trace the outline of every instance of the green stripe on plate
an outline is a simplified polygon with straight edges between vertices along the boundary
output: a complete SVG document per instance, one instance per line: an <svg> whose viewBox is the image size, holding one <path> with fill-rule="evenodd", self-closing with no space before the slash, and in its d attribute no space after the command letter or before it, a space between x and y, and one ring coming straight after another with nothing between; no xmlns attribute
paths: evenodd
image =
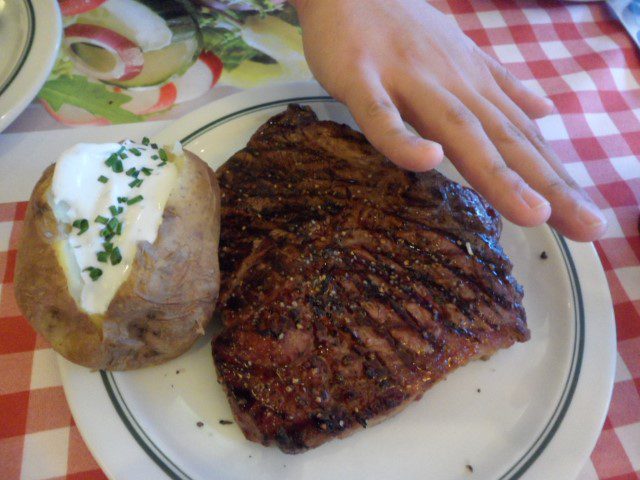
<svg viewBox="0 0 640 480"><path fill-rule="evenodd" d="M36 21L34 10L31 0L24 0L28 14L28 39L25 47L18 61L10 74L2 85L0 85L0 95L2 95L11 85L23 67L28 55L32 48L35 33Z"/></svg>

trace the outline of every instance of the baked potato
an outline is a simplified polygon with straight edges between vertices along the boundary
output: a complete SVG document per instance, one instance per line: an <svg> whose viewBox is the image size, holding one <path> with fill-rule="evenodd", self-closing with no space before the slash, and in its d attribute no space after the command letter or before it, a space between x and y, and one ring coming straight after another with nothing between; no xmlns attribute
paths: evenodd
<svg viewBox="0 0 640 480"><path fill-rule="evenodd" d="M173 152L151 143L145 138L142 144L122 143L104 162L98 159L104 175L95 175L93 162L82 178L76 177L85 164L78 160L73 164L57 162L46 169L34 189L28 205L17 256L15 286L17 304L32 326L49 341L54 349L72 362L95 369L128 370L161 363L185 352L204 331L212 316L219 289L218 244L220 224L220 194L214 172L198 157L177 147ZM96 182L83 190L86 197L73 208L73 201L55 193L66 185L69 197L78 198L77 186L92 174ZM74 218L74 208L81 210L92 201L111 210L92 218ZM162 187L157 193L147 190L148 204L141 194L144 181L151 185L153 180ZM155 168L140 166L140 149L148 161L153 160ZM151 240L134 241L143 229ZM129 196L114 196L123 193L116 188L132 190ZM97 242L101 242L99 251L87 252ZM150 218L151 227L135 223ZM168 181L161 172L168 169L172 172ZM84 161L97 161L87 154ZM128 162L139 162L129 169ZM73 177L60 180L61 174ZM86 259L96 264L87 266Z"/></svg>

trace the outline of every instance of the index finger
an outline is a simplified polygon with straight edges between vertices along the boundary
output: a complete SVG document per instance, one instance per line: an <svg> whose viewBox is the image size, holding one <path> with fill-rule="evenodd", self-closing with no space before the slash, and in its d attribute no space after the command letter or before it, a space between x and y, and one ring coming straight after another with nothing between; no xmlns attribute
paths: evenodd
<svg viewBox="0 0 640 480"><path fill-rule="evenodd" d="M346 103L354 118L364 134L372 145L384 155L399 166L408 170L419 172L431 169L438 165L443 159L443 151L440 144L423 138L412 132L405 124L395 104L377 77L364 75L360 82L353 82L359 86L345 96Z"/></svg>

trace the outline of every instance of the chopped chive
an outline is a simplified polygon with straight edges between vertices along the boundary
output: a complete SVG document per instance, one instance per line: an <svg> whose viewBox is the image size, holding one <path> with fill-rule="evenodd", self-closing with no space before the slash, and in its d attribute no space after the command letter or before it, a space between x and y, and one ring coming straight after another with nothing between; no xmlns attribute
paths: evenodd
<svg viewBox="0 0 640 480"><path fill-rule="evenodd" d="M118 204L119 203L126 203L128 201L128 197L117 197Z"/></svg>
<svg viewBox="0 0 640 480"><path fill-rule="evenodd" d="M129 151L130 152L136 156L141 156L141 151L136 148L130 148Z"/></svg>
<svg viewBox="0 0 640 480"><path fill-rule="evenodd" d="M110 242L104 242L103 245L104 248L107 253L110 253L113 249L113 244Z"/></svg>
<svg viewBox="0 0 640 480"><path fill-rule="evenodd" d="M164 167L167 163L168 162L164 161L159 164L157 165L160 167Z"/></svg>
<svg viewBox="0 0 640 480"><path fill-rule="evenodd" d="M119 222L116 228L115 232L117 235L121 235L123 222Z"/></svg>
<svg viewBox="0 0 640 480"><path fill-rule="evenodd" d="M94 267L89 267L83 270L84 271L89 271L89 275L92 280L95 281L102 275L102 270L98 268Z"/></svg>
<svg viewBox="0 0 640 480"><path fill-rule="evenodd" d="M142 199L143 201L143 196L141 195L139 195L127 201L128 206L129 205L132 205L141 201Z"/></svg>
<svg viewBox="0 0 640 480"><path fill-rule="evenodd" d="M123 144L118 151L115 153L119 154L125 151L126 149L126 148Z"/></svg>
<svg viewBox="0 0 640 480"><path fill-rule="evenodd" d="M145 174L147 176L151 175L151 171L152 173L153 169L147 167L143 167L141 170L141 172Z"/></svg>
<svg viewBox="0 0 640 480"><path fill-rule="evenodd" d="M153 149L157 150L158 149L158 145L155 143L151 143L150 145Z"/></svg>
<svg viewBox="0 0 640 480"><path fill-rule="evenodd" d="M129 187L133 188L138 187L143 183L143 180L141 179L135 179L135 180L129 183Z"/></svg>
<svg viewBox="0 0 640 480"><path fill-rule="evenodd" d="M128 155L125 153L120 153L119 155L120 159L124 160L124 159L128 158Z"/></svg>
<svg viewBox="0 0 640 480"><path fill-rule="evenodd" d="M98 177L98 181L104 184L105 183L107 183L109 179L106 176L102 175Z"/></svg>
<svg viewBox="0 0 640 480"><path fill-rule="evenodd" d="M109 156L105 162L106 165L110 167L112 167L114 163L117 159L117 155L114 153Z"/></svg>
<svg viewBox="0 0 640 480"><path fill-rule="evenodd" d="M108 242L112 239L115 234L110 228L103 228L100 232L100 236L104 237L106 242Z"/></svg>
<svg viewBox="0 0 640 480"><path fill-rule="evenodd" d="M120 251L118 247L115 247L111 253L110 257L111 263L112 265L116 265L120 263L122 259L122 257Z"/></svg>
<svg viewBox="0 0 640 480"><path fill-rule="evenodd" d="M97 259L99 262L106 263L109 257L109 255L107 252L103 251L97 253Z"/></svg>
<svg viewBox="0 0 640 480"><path fill-rule="evenodd" d="M164 149L160 148L158 152L161 159L166 162L167 160L168 162L168 157L166 152Z"/></svg>
<svg viewBox="0 0 640 480"><path fill-rule="evenodd" d="M156 160L160 159L159 158L159 156L155 154L154 153L151 157L151 159Z"/></svg>
<svg viewBox="0 0 640 480"><path fill-rule="evenodd" d="M87 219L77 219L79 220L75 220L72 224L72 226L79 229L77 235L80 235L87 231L89 227L89 223Z"/></svg>
<svg viewBox="0 0 640 480"><path fill-rule="evenodd" d="M118 215L123 212L123 208L118 206L118 207L111 205L109 208L110 212L114 217Z"/></svg>
<svg viewBox="0 0 640 480"><path fill-rule="evenodd" d="M118 218L113 218L111 219L110 219L106 226L110 231L114 233L117 226L119 222L117 219Z"/></svg>
<svg viewBox="0 0 640 480"><path fill-rule="evenodd" d="M113 155L104 163L108 166L116 173L119 173L123 171L122 161L117 158L117 157L112 159Z"/></svg>
<svg viewBox="0 0 640 480"><path fill-rule="evenodd" d="M134 167L132 167L125 172L127 176L137 177L139 173L137 169Z"/></svg>
<svg viewBox="0 0 640 480"><path fill-rule="evenodd" d="M147 136L143 137L142 142L143 145L148 146L150 142L150 140Z"/></svg>
<svg viewBox="0 0 640 480"><path fill-rule="evenodd" d="M108 219L105 217L98 215L95 219L94 221L97 223L104 224L105 226L108 222Z"/></svg>

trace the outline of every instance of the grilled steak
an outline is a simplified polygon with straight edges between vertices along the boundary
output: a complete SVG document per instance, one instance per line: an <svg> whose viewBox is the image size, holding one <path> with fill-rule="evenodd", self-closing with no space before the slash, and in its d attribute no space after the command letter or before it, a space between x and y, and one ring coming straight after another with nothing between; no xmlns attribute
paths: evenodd
<svg viewBox="0 0 640 480"><path fill-rule="evenodd" d="M294 105L272 118L253 135L246 148L235 154L218 172L222 193L221 257L222 291L219 302L224 328L212 343L215 365L237 420L247 438L267 445L275 442L286 453L300 452L381 420L405 407L455 368L528 338L521 288L510 274L512 265L498 243L502 224L496 211L470 189L458 185L435 171L419 174L402 171L376 152L363 136L344 125L319 120L309 108Z"/></svg>

